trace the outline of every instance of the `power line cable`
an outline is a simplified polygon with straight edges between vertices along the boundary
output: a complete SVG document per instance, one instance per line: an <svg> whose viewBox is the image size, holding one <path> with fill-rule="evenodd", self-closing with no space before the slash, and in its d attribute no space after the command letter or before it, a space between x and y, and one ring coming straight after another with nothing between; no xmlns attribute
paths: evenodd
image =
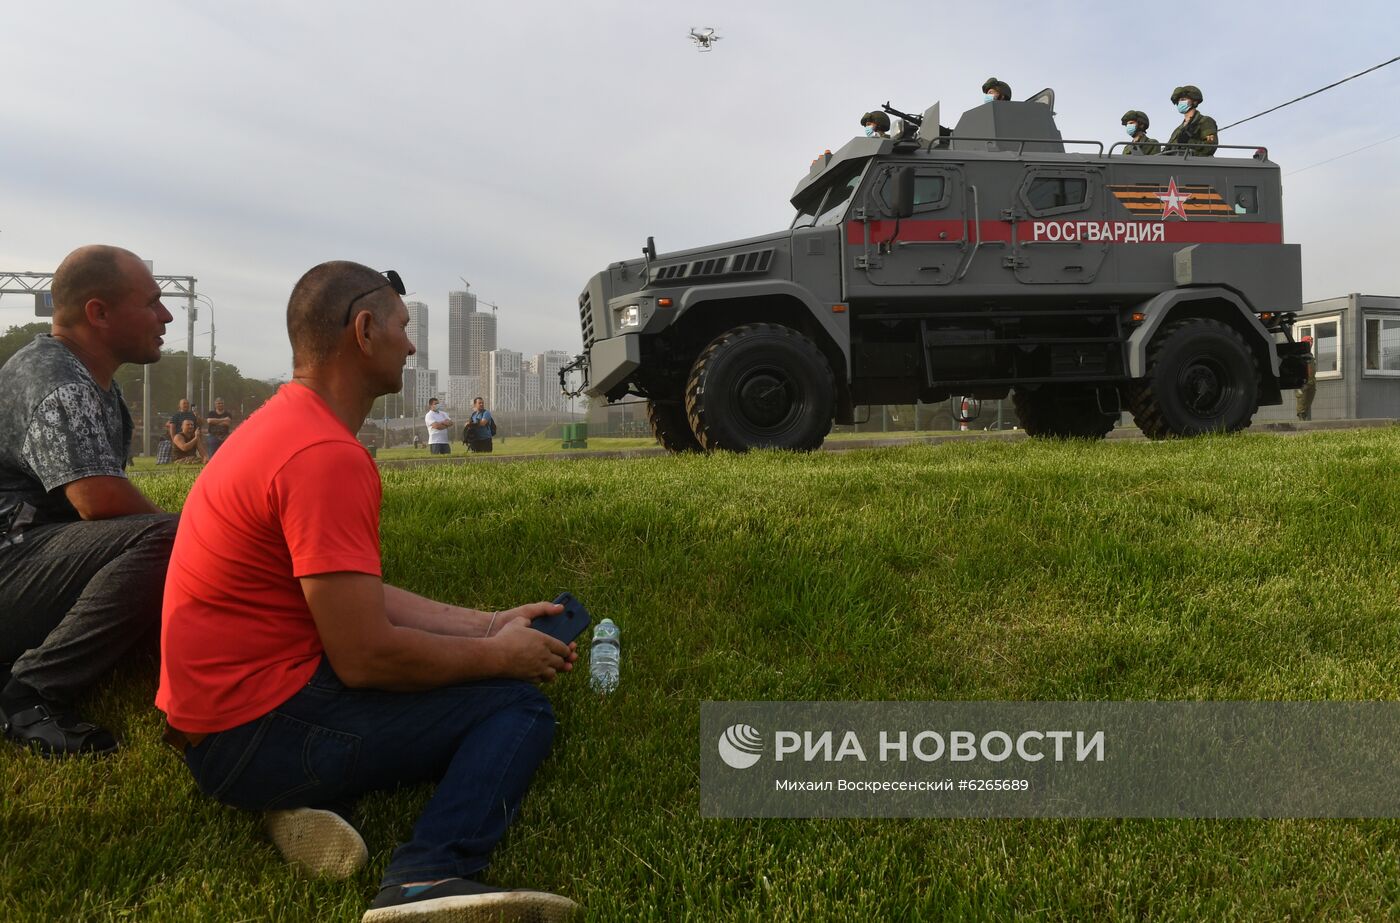
<svg viewBox="0 0 1400 923"><path fill-rule="evenodd" d="M1400 138L1400 133L1347 152L1290 172L1283 175L1291 176L1311 169L1352 155L1360 152Z"/></svg>
<svg viewBox="0 0 1400 923"><path fill-rule="evenodd" d="M1222 127L1218 131L1223 131L1268 114L1338 86L1344 83L1394 63L1400 60L1400 55L1384 62L1301 96L1259 113Z"/></svg>

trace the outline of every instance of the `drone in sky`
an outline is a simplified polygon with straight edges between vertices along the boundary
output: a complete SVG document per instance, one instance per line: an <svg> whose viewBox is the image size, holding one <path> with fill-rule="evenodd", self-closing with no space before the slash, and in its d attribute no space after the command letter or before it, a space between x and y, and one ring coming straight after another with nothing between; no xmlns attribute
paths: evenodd
<svg viewBox="0 0 1400 923"><path fill-rule="evenodd" d="M718 42L722 37L716 33L714 28L708 27L698 30L692 27L689 34L690 39L696 44L697 48L701 53L711 51L713 47L713 43Z"/></svg>

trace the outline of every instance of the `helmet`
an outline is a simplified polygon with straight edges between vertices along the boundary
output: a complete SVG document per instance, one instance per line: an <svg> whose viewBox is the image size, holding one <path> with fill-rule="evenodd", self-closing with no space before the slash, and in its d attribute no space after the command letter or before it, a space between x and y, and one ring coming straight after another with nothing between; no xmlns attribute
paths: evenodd
<svg viewBox="0 0 1400 923"><path fill-rule="evenodd" d="M1301 342L1312 344L1315 341L1311 335L1308 335L1301 338Z"/></svg>
<svg viewBox="0 0 1400 923"><path fill-rule="evenodd" d="M1174 104L1182 97L1186 97L1192 100L1195 104L1199 105L1203 100L1203 96L1199 88L1193 85L1177 86L1173 91L1170 101Z"/></svg>
<svg viewBox="0 0 1400 923"><path fill-rule="evenodd" d="M994 89L1000 93L1002 100L1010 100L1012 95L1011 87L1005 82L994 77L989 77L982 86L982 91L986 93Z"/></svg>
<svg viewBox="0 0 1400 923"><path fill-rule="evenodd" d="M1122 115L1121 123L1125 124L1130 121L1136 121L1139 126L1139 130L1146 132L1150 124L1149 117L1143 112L1139 110L1129 110Z"/></svg>
<svg viewBox="0 0 1400 923"><path fill-rule="evenodd" d="M860 125L864 126L869 123L874 123L875 129L881 132L889 132L891 125L889 115L882 111L872 111L864 114L861 118Z"/></svg>

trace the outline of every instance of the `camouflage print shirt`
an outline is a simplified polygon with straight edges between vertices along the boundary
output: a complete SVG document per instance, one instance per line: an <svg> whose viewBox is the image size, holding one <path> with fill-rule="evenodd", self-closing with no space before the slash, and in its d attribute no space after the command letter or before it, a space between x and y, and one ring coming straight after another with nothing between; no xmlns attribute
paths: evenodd
<svg viewBox="0 0 1400 923"><path fill-rule="evenodd" d="M133 429L132 420L116 381L104 391L79 359L59 339L43 333L13 355L0 370L0 533L30 523L73 521L80 518L60 487L79 479L96 476L123 476Z"/></svg>
<svg viewBox="0 0 1400 923"><path fill-rule="evenodd" d="M1124 155L1152 155L1159 154L1162 149L1161 143L1145 135L1142 139L1130 143L1125 146L1124 151Z"/></svg>
<svg viewBox="0 0 1400 923"><path fill-rule="evenodd" d="M1196 111L1192 119L1179 125L1168 140L1169 149L1188 149L1193 156L1214 156L1218 142L1218 129L1216 121L1212 118Z"/></svg>

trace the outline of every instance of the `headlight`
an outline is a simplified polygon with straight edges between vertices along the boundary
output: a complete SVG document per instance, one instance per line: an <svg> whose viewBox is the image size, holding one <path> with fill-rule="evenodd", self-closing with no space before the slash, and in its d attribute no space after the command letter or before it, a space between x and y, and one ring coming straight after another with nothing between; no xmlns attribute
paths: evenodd
<svg viewBox="0 0 1400 923"><path fill-rule="evenodd" d="M629 305L618 310L618 329L624 329L640 326L640 314L638 305Z"/></svg>

